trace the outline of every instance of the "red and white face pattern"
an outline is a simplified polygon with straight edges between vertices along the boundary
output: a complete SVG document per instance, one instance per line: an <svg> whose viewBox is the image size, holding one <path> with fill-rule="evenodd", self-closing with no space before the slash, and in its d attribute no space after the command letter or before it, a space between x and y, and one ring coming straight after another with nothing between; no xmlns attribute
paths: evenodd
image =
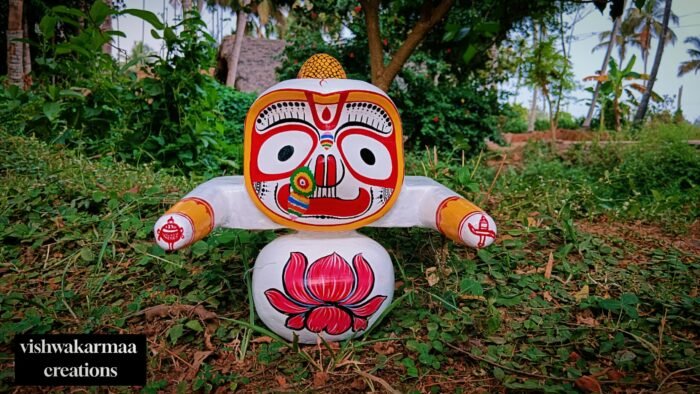
<svg viewBox="0 0 700 394"><path fill-rule="evenodd" d="M403 178L403 155L400 120L395 107L387 95L375 87L361 81L300 79L280 83L264 94L253 104L247 116L245 128L245 162L244 171L247 187L256 205L274 221L292 228L310 230L346 230L360 227L381 217L391 206L397 197Z"/></svg>

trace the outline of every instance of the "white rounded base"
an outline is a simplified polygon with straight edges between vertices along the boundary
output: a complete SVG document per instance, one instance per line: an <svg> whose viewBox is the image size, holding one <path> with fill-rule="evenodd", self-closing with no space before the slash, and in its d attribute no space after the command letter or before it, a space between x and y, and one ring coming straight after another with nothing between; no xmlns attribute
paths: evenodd
<svg viewBox="0 0 700 394"><path fill-rule="evenodd" d="M359 336L376 321L381 314L392 302L394 287L394 272L390 257L384 248L374 240L354 232L338 233L298 233L279 237L262 249L256 261L253 271L252 289L256 311L266 326L285 339L292 341L295 334L300 343L315 344L321 336L325 341L339 341Z"/></svg>

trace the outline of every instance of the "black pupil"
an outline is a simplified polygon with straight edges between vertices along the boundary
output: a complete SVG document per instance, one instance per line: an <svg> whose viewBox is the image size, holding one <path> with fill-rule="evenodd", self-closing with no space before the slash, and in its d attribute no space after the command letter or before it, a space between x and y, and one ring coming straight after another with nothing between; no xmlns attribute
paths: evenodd
<svg viewBox="0 0 700 394"><path fill-rule="evenodd" d="M287 145L280 149L278 153L278 160L283 162L289 160L287 159L291 158L294 152L294 148L291 145Z"/></svg>
<svg viewBox="0 0 700 394"><path fill-rule="evenodd" d="M360 150L360 155L362 159L366 164L370 165L374 165L376 161L374 154L368 149L364 148Z"/></svg>

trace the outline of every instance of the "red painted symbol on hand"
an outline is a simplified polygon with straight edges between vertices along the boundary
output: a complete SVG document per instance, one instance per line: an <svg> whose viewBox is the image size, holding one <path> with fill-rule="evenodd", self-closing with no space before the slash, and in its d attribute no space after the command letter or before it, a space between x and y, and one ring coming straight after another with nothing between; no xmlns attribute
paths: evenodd
<svg viewBox="0 0 700 394"><path fill-rule="evenodd" d="M471 233L479 237L479 241L477 245L478 248L484 247L487 240L487 238L495 238L496 236L495 232L490 229L488 221L484 215L481 215L481 218L479 222L478 228L476 228L469 222L468 227Z"/></svg>
<svg viewBox="0 0 700 394"><path fill-rule="evenodd" d="M158 236L157 240L161 240L167 243L170 250L174 249L174 244L178 241L184 238L184 229L176 223L172 217L170 217L167 222L161 228L157 230Z"/></svg>

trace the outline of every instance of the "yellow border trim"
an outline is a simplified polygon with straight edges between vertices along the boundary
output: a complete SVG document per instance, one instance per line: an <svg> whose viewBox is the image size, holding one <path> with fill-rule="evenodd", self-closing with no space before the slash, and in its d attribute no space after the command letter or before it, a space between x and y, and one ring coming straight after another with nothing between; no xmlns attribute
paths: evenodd
<svg viewBox="0 0 700 394"><path fill-rule="evenodd" d="M255 118L260 111L269 104L281 100L306 100L305 90L285 89L271 92L257 99L251 107L247 114L244 127L244 182L250 198L259 210L269 218L280 225L297 230L328 232L345 231L352 230L362 227L379 219L387 213L393 206L401 191L404 178L404 157L402 131L402 126L398 112L392 101L378 93L360 90L356 91L349 91L347 102L362 100L373 102L380 105L387 110L394 126L394 133L397 149L397 162L398 170L396 187L387 203L378 211L370 216L351 223L342 224L314 225L301 223L283 218L269 209L260 201L255 193L250 177L251 149L251 138L254 128ZM311 91L315 96L330 96L337 95L342 92L333 92L325 95Z"/></svg>

